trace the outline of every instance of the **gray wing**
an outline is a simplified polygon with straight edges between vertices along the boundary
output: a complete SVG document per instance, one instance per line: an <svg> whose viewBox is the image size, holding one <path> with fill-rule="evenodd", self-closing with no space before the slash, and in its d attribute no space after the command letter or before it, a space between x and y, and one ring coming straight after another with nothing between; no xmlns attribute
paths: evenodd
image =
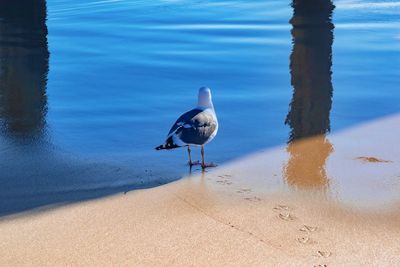
<svg viewBox="0 0 400 267"><path fill-rule="evenodd" d="M207 142L214 132L217 126L217 122L215 118L212 113L205 111L201 111L195 115L188 121L175 131L175 133L179 138L181 140L187 144L192 144L201 145Z"/></svg>
<svg viewBox="0 0 400 267"><path fill-rule="evenodd" d="M196 108L187 112L180 116L171 128L167 136L169 137L172 134L179 128L183 127L183 125L188 124L190 124L191 120L197 115L203 111L200 109L196 109Z"/></svg>

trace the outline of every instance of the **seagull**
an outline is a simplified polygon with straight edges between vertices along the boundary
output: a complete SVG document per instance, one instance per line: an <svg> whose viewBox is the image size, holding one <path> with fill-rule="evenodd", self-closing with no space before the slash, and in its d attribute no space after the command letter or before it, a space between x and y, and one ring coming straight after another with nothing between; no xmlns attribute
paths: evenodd
<svg viewBox="0 0 400 267"><path fill-rule="evenodd" d="M200 163L197 162L193 162L191 158L191 151L190 146L201 146L201 154L202 158L201 165L203 169L210 167L215 167L216 165L212 163L205 163L204 158L204 145L214 139L218 131L218 122L212 101L211 92L210 88L206 87L200 87L198 94L198 103L197 107L181 115L173 125L170 130L166 138L166 141L161 145L155 148L156 150L171 149L187 146L189 160L188 164L192 166Z"/></svg>

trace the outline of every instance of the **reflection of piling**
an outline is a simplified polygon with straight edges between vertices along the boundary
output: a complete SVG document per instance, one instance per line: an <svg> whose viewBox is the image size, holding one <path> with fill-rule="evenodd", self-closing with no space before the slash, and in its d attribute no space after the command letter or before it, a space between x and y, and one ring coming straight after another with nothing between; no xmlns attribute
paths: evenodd
<svg viewBox="0 0 400 267"><path fill-rule="evenodd" d="M45 0L1 0L0 5L0 115L1 130L4 131L9 135L40 135L43 131L45 124L45 119L47 108L46 88L49 65L49 55L47 41L46 12L46 4Z"/></svg>
<svg viewBox="0 0 400 267"><path fill-rule="evenodd" d="M289 140L288 150L290 157L286 170L286 177L289 184L300 186L320 186L328 184L325 169L325 162L332 150L332 146L324 136L330 129L330 113L332 102L332 94L333 90L331 78L333 27L331 20L332 13L334 6L330 0L294 0L292 4L294 12L290 22L292 26L293 48L290 60L291 83L293 87L293 96L285 123L289 125L291 129ZM300 139L319 135L312 140L293 142Z"/></svg>
<svg viewBox="0 0 400 267"><path fill-rule="evenodd" d="M313 187L328 186L328 180L325 168L325 163L333 149L331 143L323 135L291 143L288 145L287 150L290 154L290 158L285 170L285 174L288 184L291 185L301 187Z"/></svg>

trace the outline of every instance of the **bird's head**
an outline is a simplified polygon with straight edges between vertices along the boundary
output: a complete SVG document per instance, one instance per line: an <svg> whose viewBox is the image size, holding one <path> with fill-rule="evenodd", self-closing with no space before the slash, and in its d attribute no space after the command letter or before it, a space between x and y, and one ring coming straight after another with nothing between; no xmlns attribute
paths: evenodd
<svg viewBox="0 0 400 267"><path fill-rule="evenodd" d="M210 88L206 87L202 87L199 89L198 100L198 105L199 107L208 108L213 108L211 92Z"/></svg>

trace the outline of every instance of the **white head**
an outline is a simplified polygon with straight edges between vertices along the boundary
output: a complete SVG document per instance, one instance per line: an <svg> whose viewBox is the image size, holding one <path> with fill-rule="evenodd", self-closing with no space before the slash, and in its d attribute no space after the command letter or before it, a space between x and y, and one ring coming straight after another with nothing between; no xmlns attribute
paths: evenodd
<svg viewBox="0 0 400 267"><path fill-rule="evenodd" d="M204 108L213 108L211 92L210 88L206 87L202 87L199 89L198 100L198 106Z"/></svg>

